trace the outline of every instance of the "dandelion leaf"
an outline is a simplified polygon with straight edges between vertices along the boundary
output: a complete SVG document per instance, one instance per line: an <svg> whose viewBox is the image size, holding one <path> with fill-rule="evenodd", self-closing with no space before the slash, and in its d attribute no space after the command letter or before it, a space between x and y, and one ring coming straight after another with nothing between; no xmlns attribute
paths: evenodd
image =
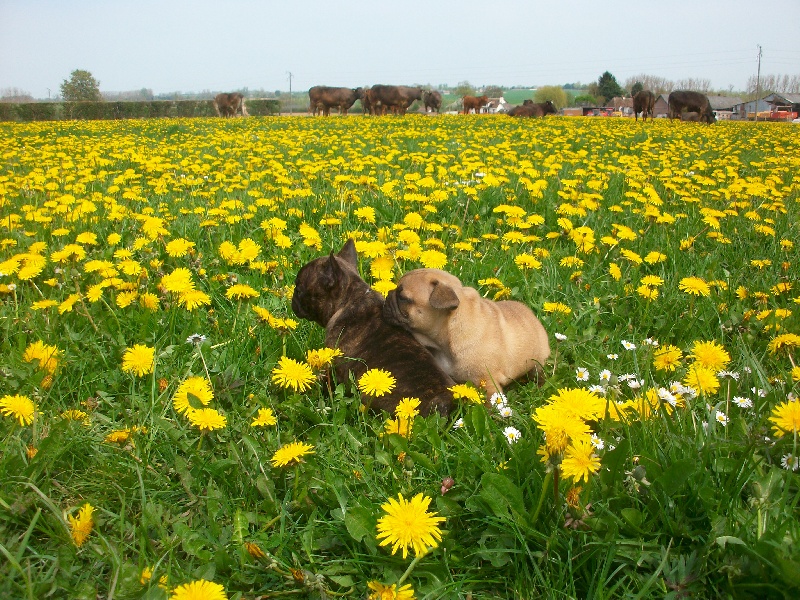
<svg viewBox="0 0 800 600"><path fill-rule="evenodd" d="M360 506L354 506L349 508L345 516L344 522L348 532L353 539L357 542L361 542L365 537L369 537L373 535L376 529L377 521L369 510Z"/></svg>
<svg viewBox="0 0 800 600"><path fill-rule="evenodd" d="M667 468L661 475L656 478L654 483L660 485L666 495L671 496L677 493L694 474L697 467L697 461L694 459L685 459L677 461Z"/></svg>
<svg viewBox="0 0 800 600"><path fill-rule="evenodd" d="M486 503L497 517L518 522L521 520L527 522L527 513L524 502L522 492L509 478L502 474L496 473L485 473L481 479L481 490L479 495Z"/></svg>

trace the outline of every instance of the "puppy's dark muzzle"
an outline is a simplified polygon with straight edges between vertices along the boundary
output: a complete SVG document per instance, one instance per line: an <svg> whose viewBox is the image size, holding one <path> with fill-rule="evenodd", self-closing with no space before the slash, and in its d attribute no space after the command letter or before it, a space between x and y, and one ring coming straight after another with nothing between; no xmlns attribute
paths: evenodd
<svg viewBox="0 0 800 600"><path fill-rule="evenodd" d="M302 308L301 303L300 296L296 290L291 303L292 310L297 317L303 319L308 319L309 317L308 313Z"/></svg>
<svg viewBox="0 0 800 600"><path fill-rule="evenodd" d="M392 290L388 294L383 306L383 314L384 320L391 324L403 327L406 321L405 315L403 315L399 308L396 291Z"/></svg>

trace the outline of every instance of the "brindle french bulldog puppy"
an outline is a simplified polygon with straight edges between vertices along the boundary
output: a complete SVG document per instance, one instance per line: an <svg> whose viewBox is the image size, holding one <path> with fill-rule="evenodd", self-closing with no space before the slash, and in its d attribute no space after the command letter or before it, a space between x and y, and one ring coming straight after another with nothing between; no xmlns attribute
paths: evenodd
<svg viewBox="0 0 800 600"><path fill-rule="evenodd" d="M437 269L424 268L409 271L399 279L397 288L389 292L384 307L384 318L389 322L403 327L412 333L417 340L430 350L442 370L459 383L469 382L485 386L488 399L513 380L535 380L541 384L544 380L543 366L550 353L548 336L544 328L529 307L517 301L492 301L481 296L475 289L464 286L456 276Z"/></svg>
<svg viewBox="0 0 800 600"><path fill-rule="evenodd" d="M386 322L382 317L384 300L380 293L371 289L358 273L358 258L353 240L348 240L339 253L316 259L303 266L297 274L291 308L298 317L316 322L326 329L325 343L328 347L340 349L344 355L335 359L334 366L337 382L348 383L351 375L357 380L369 369L381 369L390 372L397 381L393 392L372 399L362 398L372 408L393 412L398 403L407 396L420 399L420 412L423 416L435 411L447 416L453 407L453 395L449 388L455 383L435 363L430 353L406 330Z"/></svg>

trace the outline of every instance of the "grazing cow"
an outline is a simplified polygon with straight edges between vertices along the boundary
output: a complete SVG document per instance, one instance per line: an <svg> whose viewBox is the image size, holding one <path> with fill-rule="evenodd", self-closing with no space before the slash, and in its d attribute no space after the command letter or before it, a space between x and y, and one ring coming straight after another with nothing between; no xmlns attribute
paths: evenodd
<svg viewBox="0 0 800 600"><path fill-rule="evenodd" d="M680 118L683 112L694 112L698 113L700 121L711 124L715 122L716 118L711 108L710 103L706 95L698 92L682 90L670 92L668 99L669 113L669 119Z"/></svg>
<svg viewBox="0 0 800 600"><path fill-rule="evenodd" d="M386 114L387 109L396 114L405 115L408 108L412 105L415 100L422 100L423 90L419 87L400 86L376 84L370 88L371 92L369 97L372 108L373 114L383 115Z"/></svg>
<svg viewBox="0 0 800 600"><path fill-rule="evenodd" d="M319 86L315 86L309 89L309 97L310 101L309 112L315 116L321 111L324 116L329 116L331 107L338 107L340 114L346 115L348 110L352 107L356 100L363 98L364 92L362 88L354 88Z"/></svg>
<svg viewBox="0 0 800 600"><path fill-rule="evenodd" d="M423 95L423 100L426 112L430 109L432 111L439 113L441 108L442 100L442 96L440 92L434 90L430 91L425 91Z"/></svg>
<svg viewBox="0 0 800 600"><path fill-rule="evenodd" d="M557 110L552 101L548 101L541 103L535 103L529 100L526 100L520 105L514 107L508 111L507 115L514 117L531 117L535 118L539 117L543 117L548 114L556 114Z"/></svg>
<svg viewBox="0 0 800 600"><path fill-rule="evenodd" d="M689 111L681 113L680 118L681 121L690 122L700 122L700 115L698 112Z"/></svg>
<svg viewBox="0 0 800 600"><path fill-rule="evenodd" d="M462 99L463 107L463 114L469 114L471 110L474 110L476 114L480 112L480 108L486 105L489 101L488 97L484 95L477 97L469 95L465 95Z"/></svg>
<svg viewBox="0 0 800 600"><path fill-rule="evenodd" d="M371 87L364 90L364 94L361 100L364 115L371 115L375 114L375 110L373 94Z"/></svg>
<svg viewBox="0 0 800 600"><path fill-rule="evenodd" d="M246 109L243 94L236 92L231 93L221 93L216 95L213 101L213 104L218 116L225 117L232 117L239 113L243 116L249 116Z"/></svg>
<svg viewBox="0 0 800 600"><path fill-rule="evenodd" d="M633 98L633 108L635 115L635 120L638 120L639 113L642 113L643 122L646 121L648 114L653 120L653 114L656 98L654 93L649 90L640 90Z"/></svg>

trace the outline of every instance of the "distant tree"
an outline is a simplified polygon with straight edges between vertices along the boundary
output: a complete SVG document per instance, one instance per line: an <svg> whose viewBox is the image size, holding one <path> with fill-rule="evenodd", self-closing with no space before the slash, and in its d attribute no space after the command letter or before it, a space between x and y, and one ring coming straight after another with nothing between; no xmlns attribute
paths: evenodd
<svg viewBox="0 0 800 600"><path fill-rule="evenodd" d="M560 109L568 105L569 100L567 94L561 86L542 86L535 91L534 99L537 103L541 102L552 101L556 108Z"/></svg>
<svg viewBox="0 0 800 600"><path fill-rule="evenodd" d="M644 85L640 82L638 81L632 85L630 89L631 91L631 96L635 96L636 94L644 89Z"/></svg>
<svg viewBox="0 0 800 600"><path fill-rule="evenodd" d="M490 85L484 87L482 94L483 94L491 98L498 98L504 95L503 89L499 86L495 85Z"/></svg>
<svg viewBox="0 0 800 600"><path fill-rule="evenodd" d="M641 83L644 89L650 90L657 95L667 93L676 88L673 82L662 77L644 74L639 74L637 75L626 79L624 86L626 89L630 89L637 83Z"/></svg>
<svg viewBox="0 0 800 600"><path fill-rule="evenodd" d="M475 95L475 88L467 81L459 82L454 91L457 96L462 97L466 95Z"/></svg>
<svg viewBox="0 0 800 600"><path fill-rule="evenodd" d="M597 105L603 104L605 102L605 98L602 96L598 82L592 82L586 86L585 91L586 95L594 97Z"/></svg>
<svg viewBox="0 0 800 600"><path fill-rule="evenodd" d="M0 92L0 102L17 103L29 103L34 101L34 99L29 92L16 88L3 88Z"/></svg>
<svg viewBox="0 0 800 600"><path fill-rule="evenodd" d="M607 71L602 74L598 80L599 95L603 97L606 102L610 101L612 98L623 95L623 90L615 78L610 72Z"/></svg>
<svg viewBox="0 0 800 600"><path fill-rule="evenodd" d="M60 87L62 97L64 101L102 101L102 97L99 88L99 83L88 70L74 70L71 74L69 80L64 80Z"/></svg>
<svg viewBox="0 0 800 600"><path fill-rule="evenodd" d="M573 101L576 106L598 106L599 102L598 102L597 98L589 94L582 94L574 97Z"/></svg>

